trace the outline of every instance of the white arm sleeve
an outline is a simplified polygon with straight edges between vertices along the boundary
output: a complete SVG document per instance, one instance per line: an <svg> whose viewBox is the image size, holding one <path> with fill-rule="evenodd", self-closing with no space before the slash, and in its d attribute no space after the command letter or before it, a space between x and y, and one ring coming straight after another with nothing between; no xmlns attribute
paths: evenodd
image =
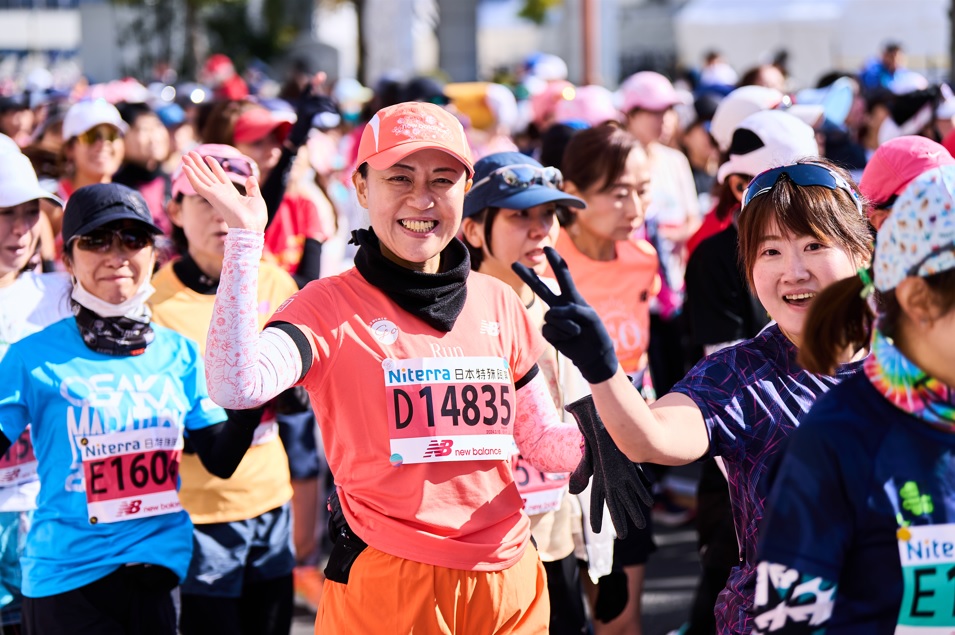
<svg viewBox="0 0 955 635"><path fill-rule="evenodd" d="M209 394L213 401L223 407L233 409L247 409L261 405L296 383L304 371L301 354L290 336L279 329L269 328L259 333L257 305L258 268L264 242L264 234L250 230L230 229L225 241L225 254L205 351L206 376Z"/></svg>

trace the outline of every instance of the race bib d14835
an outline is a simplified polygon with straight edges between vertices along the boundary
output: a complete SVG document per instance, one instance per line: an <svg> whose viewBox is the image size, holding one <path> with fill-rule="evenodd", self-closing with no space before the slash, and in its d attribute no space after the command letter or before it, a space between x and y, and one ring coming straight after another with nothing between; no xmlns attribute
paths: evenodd
<svg viewBox="0 0 955 635"><path fill-rule="evenodd" d="M392 464L480 460L509 460L513 446L512 427L515 410L514 388L507 360L497 357L464 357L460 358L444 358L386 359L383 363Z"/></svg>

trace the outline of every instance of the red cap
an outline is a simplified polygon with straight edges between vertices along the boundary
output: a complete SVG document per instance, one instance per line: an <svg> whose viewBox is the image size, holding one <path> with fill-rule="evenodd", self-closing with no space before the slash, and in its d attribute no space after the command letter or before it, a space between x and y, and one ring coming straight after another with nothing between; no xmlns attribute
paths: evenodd
<svg viewBox="0 0 955 635"><path fill-rule="evenodd" d="M233 139L234 143L253 143L265 137L274 130L278 129L279 141L283 143L293 125L289 117L280 115L262 107L256 107L243 112L236 121L234 128Z"/></svg>
<svg viewBox="0 0 955 635"><path fill-rule="evenodd" d="M408 155L424 149L434 149L443 151L457 159L466 167L469 177L474 173L471 151L461 123L449 112L437 105L423 102L405 102L379 110L364 128L359 145L356 165L360 165L367 162L372 168L380 170L387 169Z"/></svg>
<svg viewBox="0 0 955 635"><path fill-rule="evenodd" d="M955 164L955 159L945 147L925 137L912 135L894 138L880 145L867 164L859 181L859 187L861 192L871 205L870 212L902 192L909 183L923 173L936 167Z"/></svg>

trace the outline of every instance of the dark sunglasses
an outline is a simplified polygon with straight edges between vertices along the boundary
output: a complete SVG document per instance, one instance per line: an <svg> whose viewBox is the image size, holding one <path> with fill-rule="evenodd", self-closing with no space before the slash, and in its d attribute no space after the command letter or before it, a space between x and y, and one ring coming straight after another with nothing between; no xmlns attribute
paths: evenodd
<svg viewBox="0 0 955 635"><path fill-rule="evenodd" d="M100 228L75 238L76 247L84 251L103 253L108 252L113 246L117 238L122 247L129 251L138 251L153 244L153 237L151 233L143 229L134 228L116 229L106 229Z"/></svg>
<svg viewBox="0 0 955 635"><path fill-rule="evenodd" d="M99 125L76 136L78 139L87 145L94 145L97 141L104 140L112 143L122 137L120 131L112 126L106 125Z"/></svg>
<svg viewBox="0 0 955 635"><path fill-rule="evenodd" d="M844 178L834 171L824 166L811 163L801 163L767 170L756 176L749 184L743 196L741 211L754 199L771 191L783 176L787 177L791 182L800 187L821 186L833 190L841 190L846 192L853 200L860 215L863 215L862 205L858 195Z"/></svg>
<svg viewBox="0 0 955 635"><path fill-rule="evenodd" d="M472 191L494 180L498 180L498 189L503 190L515 188L527 188L533 185L539 185L554 189L560 189L563 184L563 178L561 173L557 168L551 167L538 168L534 165L516 165L504 166L493 171L472 186Z"/></svg>

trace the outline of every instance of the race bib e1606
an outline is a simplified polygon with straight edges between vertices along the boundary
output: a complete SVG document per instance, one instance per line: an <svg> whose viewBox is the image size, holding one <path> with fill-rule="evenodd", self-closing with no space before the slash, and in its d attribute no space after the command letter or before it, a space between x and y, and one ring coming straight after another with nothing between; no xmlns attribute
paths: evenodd
<svg viewBox="0 0 955 635"><path fill-rule="evenodd" d="M383 363L392 464L480 460L509 460L513 446L512 431L515 404L513 383L507 361L497 357L465 357L461 358L444 358L386 359Z"/></svg>
<svg viewBox="0 0 955 635"><path fill-rule="evenodd" d="M93 524L118 522L177 512L182 509L177 490L179 467L183 445L179 427L156 427L144 429L85 436L78 439L83 465L89 522Z"/></svg>

